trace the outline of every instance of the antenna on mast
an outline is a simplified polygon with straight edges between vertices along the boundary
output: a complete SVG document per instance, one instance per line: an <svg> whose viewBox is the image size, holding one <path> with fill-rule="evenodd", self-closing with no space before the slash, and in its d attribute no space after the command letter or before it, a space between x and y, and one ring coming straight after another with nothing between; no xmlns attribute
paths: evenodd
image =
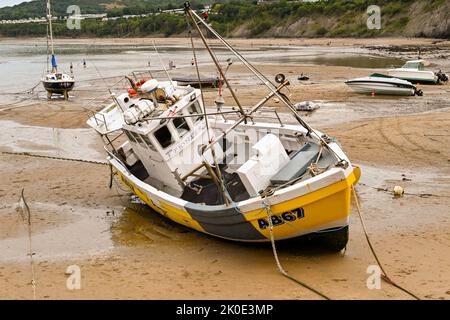
<svg viewBox="0 0 450 320"><path fill-rule="evenodd" d="M304 127L308 131L308 135L314 134L329 151L333 154L340 164L346 167L349 163L332 149L324 136L320 136L313 128L302 119L286 95L284 95L280 90L289 84L284 75L280 74L276 76L276 82L279 86L273 83L257 69L246 59L238 52L216 31L201 17L192 9L188 1L184 3L185 11L191 20L211 57L221 75L229 89L241 112L241 121L246 121L247 118L251 117L251 114L257 111L262 105L260 105L253 109L249 114L244 111L237 98L233 90L231 89L227 79L218 63L218 62L200 29L200 24L208 31L239 59L247 69L253 73L270 91L270 95L275 96L282 102L293 115L300 125Z"/></svg>
<svg viewBox="0 0 450 320"><path fill-rule="evenodd" d="M175 88L173 84L172 79L162 60L161 56L158 51L154 39L153 41L153 46L157 54L161 64L167 76L174 91L175 91Z"/></svg>

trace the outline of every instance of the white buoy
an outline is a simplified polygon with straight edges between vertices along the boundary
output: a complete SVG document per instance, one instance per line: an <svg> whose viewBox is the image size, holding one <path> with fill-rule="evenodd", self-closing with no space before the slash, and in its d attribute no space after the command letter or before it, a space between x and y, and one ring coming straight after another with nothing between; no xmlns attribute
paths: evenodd
<svg viewBox="0 0 450 320"><path fill-rule="evenodd" d="M403 196L405 191L404 190L401 186L395 186L393 190L394 191L394 195L397 197L401 197Z"/></svg>

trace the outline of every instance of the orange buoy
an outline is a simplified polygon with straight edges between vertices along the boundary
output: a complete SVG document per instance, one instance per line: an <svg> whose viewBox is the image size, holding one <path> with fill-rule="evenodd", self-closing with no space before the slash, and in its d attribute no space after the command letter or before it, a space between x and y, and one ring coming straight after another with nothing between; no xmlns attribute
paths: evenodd
<svg viewBox="0 0 450 320"><path fill-rule="evenodd" d="M128 94L132 97L137 96L138 94L136 90L132 89L128 89Z"/></svg>

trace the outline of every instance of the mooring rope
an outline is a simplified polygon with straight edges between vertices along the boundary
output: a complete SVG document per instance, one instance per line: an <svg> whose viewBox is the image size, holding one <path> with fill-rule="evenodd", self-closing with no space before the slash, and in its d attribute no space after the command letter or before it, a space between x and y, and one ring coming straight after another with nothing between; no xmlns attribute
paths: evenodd
<svg viewBox="0 0 450 320"><path fill-rule="evenodd" d="M19 209L21 210L20 214L22 218L26 223L28 227L28 239L29 241L28 254L30 258L31 280L31 284L33 291L33 299L36 300L36 285L34 265L33 255L34 255L32 248L32 233L31 216L31 212L29 207L25 199L24 194L24 189L22 189L21 194L21 196L19 200Z"/></svg>
<svg viewBox="0 0 450 320"><path fill-rule="evenodd" d="M352 192L355 200L356 206L361 223L365 236L366 239L370 249L376 261L382 272L381 276L384 281L388 283L406 293L412 297L417 300L421 300L417 295L395 283L387 274L381 263L381 262L377 255L369 237L367 231L363 217L362 212L356 192L356 191L353 185L352 188Z"/></svg>
<svg viewBox="0 0 450 320"><path fill-rule="evenodd" d="M33 99L35 97L25 97L27 98L22 98L18 101L13 102L0 105L0 112L8 111L8 110L25 107L30 107L34 105L19 105L25 102L27 102Z"/></svg>
<svg viewBox="0 0 450 320"><path fill-rule="evenodd" d="M71 158L57 157L53 156L49 156L33 154L26 152L11 152L1 151L0 153L3 154L8 155L25 156L39 158L49 159L54 160L71 161L76 162L93 164L100 165L109 165L108 163L99 161L88 160Z"/></svg>
<svg viewBox="0 0 450 320"><path fill-rule="evenodd" d="M428 193L414 193L404 192L403 195L420 197L423 198L433 197L442 198L446 198L450 197L450 196L445 195L441 195ZM359 182L359 185L365 186L369 188L373 189L377 191L382 192L389 194L395 195L394 191L392 190L387 189L389 188L376 187L366 184Z"/></svg>
<svg viewBox="0 0 450 320"><path fill-rule="evenodd" d="M292 281L313 292L318 295L327 300L332 300L323 293L300 280L294 277L287 273L281 264L277 251L273 232L272 213L270 204L265 200L262 201L266 209L268 220L269 225L270 237L274 257L279 271L282 275L286 277Z"/></svg>

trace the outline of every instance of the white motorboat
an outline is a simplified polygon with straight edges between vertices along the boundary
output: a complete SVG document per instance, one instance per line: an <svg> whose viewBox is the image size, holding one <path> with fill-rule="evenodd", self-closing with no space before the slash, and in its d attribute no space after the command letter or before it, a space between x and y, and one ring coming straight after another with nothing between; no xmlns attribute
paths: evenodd
<svg viewBox="0 0 450 320"><path fill-rule="evenodd" d="M441 72L434 73L433 71L427 70L425 68L427 62L423 60L414 60L412 61L408 61L403 67L395 69L391 69L387 72L389 76L409 81L413 83L436 84L440 82L444 82L448 80L447 76Z"/></svg>
<svg viewBox="0 0 450 320"><path fill-rule="evenodd" d="M420 96L424 95L422 91L417 89L413 84L405 80L395 78L378 74L374 74L368 77L366 77L353 79L346 81L346 84L356 92L359 93L370 94L391 95L412 96L416 95Z"/></svg>
<svg viewBox="0 0 450 320"><path fill-rule="evenodd" d="M54 50L51 7L50 0L47 0L47 15L48 23L47 46L47 52L49 55L49 49L51 52L51 63L52 69L49 68L49 63L47 63L47 74L42 80L43 86L47 92L47 96L49 99L55 94L59 95L63 95L67 101L69 97L69 92L74 88L75 82L74 78L70 75L58 71ZM49 45L48 40L51 40ZM47 61L50 59L48 57Z"/></svg>

